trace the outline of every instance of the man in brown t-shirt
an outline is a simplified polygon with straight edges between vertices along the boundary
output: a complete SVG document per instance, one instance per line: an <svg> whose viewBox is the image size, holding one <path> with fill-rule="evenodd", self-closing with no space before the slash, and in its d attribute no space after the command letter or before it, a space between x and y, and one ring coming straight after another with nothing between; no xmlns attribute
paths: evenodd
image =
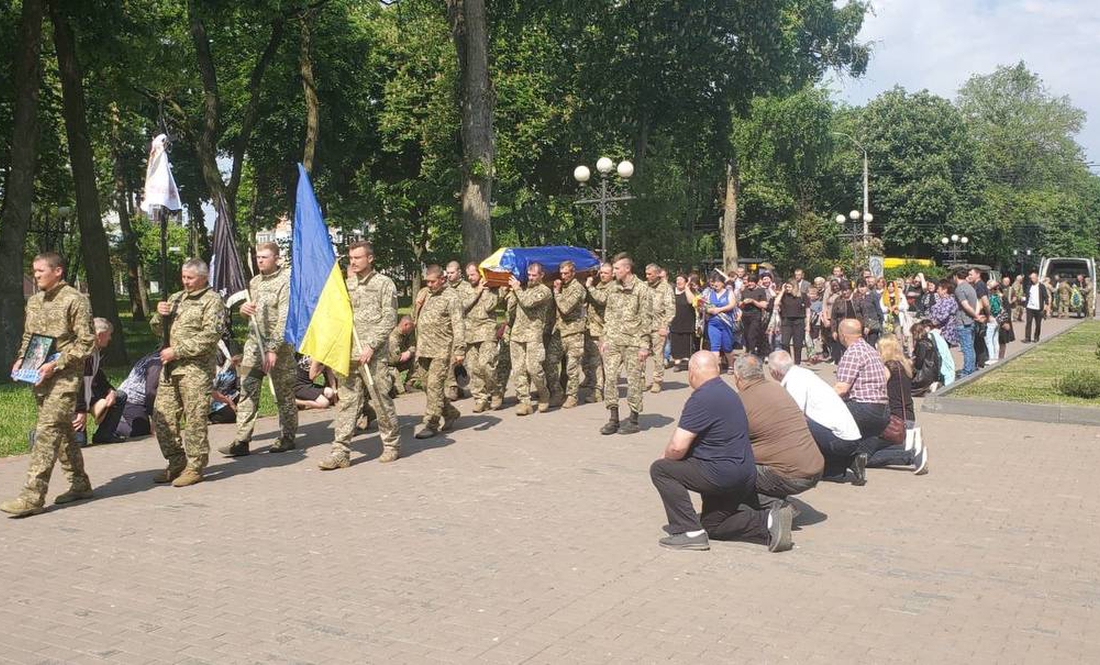
<svg viewBox="0 0 1100 665"><path fill-rule="evenodd" d="M749 434L757 469L756 489L761 507L766 509L773 504L782 503L789 496L803 492L815 486L820 479L824 468L824 459L809 430L805 417L795 402L781 385L765 379L763 364L758 357L746 354L734 363L735 382L748 418Z"/></svg>

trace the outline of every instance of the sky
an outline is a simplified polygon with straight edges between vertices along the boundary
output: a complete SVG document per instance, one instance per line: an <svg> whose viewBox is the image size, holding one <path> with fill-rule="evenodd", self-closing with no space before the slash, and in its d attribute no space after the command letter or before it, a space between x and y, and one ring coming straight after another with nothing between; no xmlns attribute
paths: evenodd
<svg viewBox="0 0 1100 665"><path fill-rule="evenodd" d="M953 100L959 87L973 74L989 74L1000 65L1011 65L1021 60L1042 78L1050 94L1069 96L1075 106L1087 112L1087 121L1077 138L1090 162L1100 162L1100 69L1100 0L872 0L872 11L866 16L859 40L872 43L873 51L866 75L859 79L834 77L831 86L842 100L859 105L898 84L912 92L923 89Z"/></svg>

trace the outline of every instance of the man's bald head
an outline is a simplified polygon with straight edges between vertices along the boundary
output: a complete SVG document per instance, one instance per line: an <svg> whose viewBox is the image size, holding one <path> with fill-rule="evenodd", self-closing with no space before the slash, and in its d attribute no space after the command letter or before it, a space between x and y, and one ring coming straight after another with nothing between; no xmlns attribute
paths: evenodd
<svg viewBox="0 0 1100 665"><path fill-rule="evenodd" d="M841 321L839 328L839 332L846 335L854 335L858 336L862 335L862 323L857 319L848 318Z"/></svg>
<svg viewBox="0 0 1100 665"><path fill-rule="evenodd" d="M721 371L717 355L712 352L702 350L694 353L689 360L688 366L689 374L689 383L694 390L708 381L719 376Z"/></svg>

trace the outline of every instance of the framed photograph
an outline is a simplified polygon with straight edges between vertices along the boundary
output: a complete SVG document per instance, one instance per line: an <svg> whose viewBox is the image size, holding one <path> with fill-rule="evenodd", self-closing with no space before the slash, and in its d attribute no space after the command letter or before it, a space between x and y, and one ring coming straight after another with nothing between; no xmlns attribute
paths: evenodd
<svg viewBox="0 0 1100 665"><path fill-rule="evenodd" d="M57 359L59 355L55 350L56 341L54 337L36 334L32 334L22 361L20 368L11 374L14 380L32 383L37 383L39 379L39 369L46 363Z"/></svg>

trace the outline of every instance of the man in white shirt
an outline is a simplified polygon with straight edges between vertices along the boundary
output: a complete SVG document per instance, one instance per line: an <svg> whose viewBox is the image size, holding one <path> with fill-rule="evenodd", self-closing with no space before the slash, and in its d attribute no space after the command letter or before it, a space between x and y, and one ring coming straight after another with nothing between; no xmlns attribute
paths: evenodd
<svg viewBox="0 0 1100 665"><path fill-rule="evenodd" d="M1045 285L1041 283L1037 272L1031 272L1030 281L1025 290L1025 298L1026 322L1024 343L1038 342L1040 336L1042 320L1050 315L1050 294ZM1031 334L1034 325L1034 336Z"/></svg>
<svg viewBox="0 0 1100 665"><path fill-rule="evenodd" d="M851 469L855 477L853 485L863 485L866 481L867 454L859 452L860 430L851 412L833 387L810 370L794 364L793 358L786 351L778 350L768 356L767 363L773 378L778 381L790 395L806 417L809 429L825 460L825 466L822 479L837 482L845 480L847 469Z"/></svg>

